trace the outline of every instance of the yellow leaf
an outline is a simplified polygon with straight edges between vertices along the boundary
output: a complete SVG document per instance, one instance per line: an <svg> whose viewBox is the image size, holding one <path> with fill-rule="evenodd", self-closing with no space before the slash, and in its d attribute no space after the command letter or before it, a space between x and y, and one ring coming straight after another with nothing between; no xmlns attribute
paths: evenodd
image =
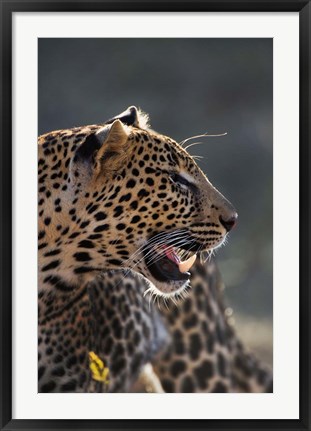
<svg viewBox="0 0 311 431"><path fill-rule="evenodd" d="M92 378L97 381L107 384L109 383L108 379L109 369L108 367L105 367L104 363L98 356L95 352L91 351L90 353L89 351L89 359L90 363L89 366L92 373Z"/></svg>

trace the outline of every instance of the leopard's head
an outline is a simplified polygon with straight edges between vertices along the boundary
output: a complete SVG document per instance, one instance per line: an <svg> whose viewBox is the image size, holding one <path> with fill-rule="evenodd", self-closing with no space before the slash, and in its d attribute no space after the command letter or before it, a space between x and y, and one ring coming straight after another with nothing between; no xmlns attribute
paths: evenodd
<svg viewBox="0 0 311 431"><path fill-rule="evenodd" d="M82 234L90 256L95 249L100 257L88 265L105 268L128 268L142 274L155 285L159 294L170 295L182 291L188 283L190 266L194 263L197 254L204 251L211 251L223 243L228 233L236 223L237 215L236 211L228 201L210 182L191 156L175 140L152 131L146 124L146 116L138 111L135 107L131 107L126 111L110 120L88 135L75 151L70 164L70 173L72 192L79 198L77 217L82 221L89 221Z"/></svg>

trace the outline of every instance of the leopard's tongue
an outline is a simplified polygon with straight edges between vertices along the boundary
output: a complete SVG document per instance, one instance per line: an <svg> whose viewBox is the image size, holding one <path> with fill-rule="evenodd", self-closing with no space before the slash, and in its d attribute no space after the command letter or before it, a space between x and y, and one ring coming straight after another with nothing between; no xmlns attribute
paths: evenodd
<svg viewBox="0 0 311 431"><path fill-rule="evenodd" d="M197 255L195 254L190 257L186 260L185 261L181 261L179 257L175 251L174 248L170 247L166 247L165 249L165 253L168 259L169 259L178 265L180 273L184 273L188 272L193 265L196 259Z"/></svg>

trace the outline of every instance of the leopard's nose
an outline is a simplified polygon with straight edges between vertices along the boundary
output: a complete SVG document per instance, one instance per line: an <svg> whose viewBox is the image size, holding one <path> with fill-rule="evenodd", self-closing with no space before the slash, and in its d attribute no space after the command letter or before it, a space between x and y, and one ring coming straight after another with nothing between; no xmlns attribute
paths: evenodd
<svg viewBox="0 0 311 431"><path fill-rule="evenodd" d="M235 211L234 213L229 216L224 217L221 215L219 216L219 220L220 222L228 232L235 226L237 221L238 215Z"/></svg>

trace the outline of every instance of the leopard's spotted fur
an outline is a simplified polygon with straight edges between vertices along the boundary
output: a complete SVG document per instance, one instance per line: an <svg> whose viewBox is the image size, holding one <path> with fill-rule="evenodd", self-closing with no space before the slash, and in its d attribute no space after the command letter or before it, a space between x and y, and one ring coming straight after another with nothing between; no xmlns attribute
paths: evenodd
<svg viewBox="0 0 311 431"><path fill-rule="evenodd" d="M271 370L247 350L237 335L234 328L228 322L225 312L223 293L223 283L214 261L204 264L197 263L192 269L191 286L187 296L183 301L179 301L177 305L170 303L168 307L161 307L161 314L165 321L165 325L170 335L170 343L159 353L154 362L154 369L166 392L272 392L273 388Z"/></svg>
<svg viewBox="0 0 311 431"><path fill-rule="evenodd" d="M104 391L117 392L127 392L135 382L144 365L152 360L154 356L164 345L167 340L167 333L155 308L150 306L143 296L146 285L144 280L131 273L126 275L119 271L111 271L105 273L76 293L61 299L57 292L48 294L48 301L54 303L54 311L47 316L45 301L40 301L39 306L39 391L44 392L100 392ZM94 351L109 369L109 385L92 380L89 365L89 351Z"/></svg>
<svg viewBox="0 0 311 431"><path fill-rule="evenodd" d="M40 362L48 365L42 365L39 369L39 382L41 391L70 392L116 392L143 391L151 385L147 378L142 379L144 385L137 385L136 381L147 363L151 363L164 392L272 392L272 372L244 347L232 327L228 324L225 316L221 280L214 261L203 265L197 262L192 270L191 286L186 299L180 300L177 304L167 303L168 307L151 302L143 295L148 287L147 281L131 272L116 271L106 272L88 285L84 294L84 300L78 298L75 305L72 301L65 312L60 308L61 314L45 324L40 323L41 333L46 339L39 339ZM102 358L109 369L109 385L92 381L88 360L88 351L94 351ZM69 322L61 330L63 336L59 344L59 326L65 322ZM59 363L59 353L65 358Z"/></svg>

